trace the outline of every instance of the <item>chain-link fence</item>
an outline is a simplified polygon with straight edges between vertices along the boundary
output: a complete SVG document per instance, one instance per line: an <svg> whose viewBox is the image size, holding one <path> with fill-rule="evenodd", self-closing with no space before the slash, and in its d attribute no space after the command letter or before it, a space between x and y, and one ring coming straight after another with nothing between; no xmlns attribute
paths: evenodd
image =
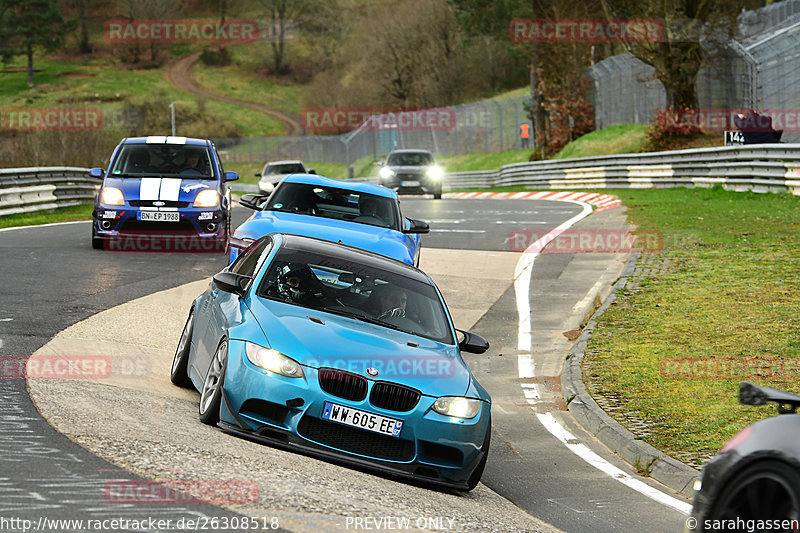
<svg viewBox="0 0 800 533"><path fill-rule="evenodd" d="M288 159L342 163L349 166L362 158L379 159L395 149L412 148L429 150L438 155L449 155L479 152L496 152L524 148L532 148L533 130L526 103L530 101L530 96L522 96L490 100L438 109L369 115L354 131L339 135L228 139L217 139L216 144L225 161L246 162L261 162ZM522 124L528 124L528 139L521 138Z"/></svg>
<svg viewBox="0 0 800 533"><path fill-rule="evenodd" d="M605 59L588 69L587 73L592 82L593 105L595 112L595 128L599 129L618 124L634 123L639 124L649 124L658 110L665 108L666 92L662 83L654 77L655 69L629 53L625 53Z"/></svg>
<svg viewBox="0 0 800 533"><path fill-rule="evenodd" d="M720 115L748 109L763 110L772 117L776 129L784 129L782 140L786 142L800 142L800 124L795 122L800 116L800 41L800 0L785 0L757 10L739 14L737 38L720 47L706 47L706 65L700 70L697 80L698 103L701 109L718 111ZM593 83L593 97L596 123L598 128L625 123L650 124L656 110L666 108L666 97L662 83L653 77L653 68L629 54L622 54L602 61L590 68L587 73Z"/></svg>

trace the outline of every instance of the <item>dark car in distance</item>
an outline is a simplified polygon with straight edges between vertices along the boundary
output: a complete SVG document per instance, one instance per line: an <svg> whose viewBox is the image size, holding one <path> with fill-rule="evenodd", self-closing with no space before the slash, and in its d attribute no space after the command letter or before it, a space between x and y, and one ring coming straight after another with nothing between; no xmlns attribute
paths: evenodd
<svg viewBox="0 0 800 533"><path fill-rule="evenodd" d="M435 199L440 199L442 194L442 187L443 171L441 165L436 163L433 155L430 151L405 149L392 151L387 157L385 163L381 164L378 184L394 190L399 194L432 194Z"/></svg>

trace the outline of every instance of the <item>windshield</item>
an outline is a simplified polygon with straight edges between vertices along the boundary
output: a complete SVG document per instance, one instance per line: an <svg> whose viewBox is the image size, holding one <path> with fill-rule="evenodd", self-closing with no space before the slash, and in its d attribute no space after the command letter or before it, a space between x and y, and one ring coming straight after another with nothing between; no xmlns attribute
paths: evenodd
<svg viewBox="0 0 800 533"><path fill-rule="evenodd" d="M399 217L394 201L390 198L343 189L316 185L283 182L270 197L266 209L270 210L297 213L347 221L399 230Z"/></svg>
<svg viewBox="0 0 800 533"><path fill-rule="evenodd" d="M387 161L387 165L394 166L418 166L431 165L434 163L432 155L430 153L422 152L417 153L394 153L390 155Z"/></svg>
<svg viewBox="0 0 800 533"><path fill-rule="evenodd" d="M208 148L204 146L157 144L127 144L122 147L110 171L110 176L123 177L143 177L147 176L168 177L176 177L192 179L213 179L215 176Z"/></svg>
<svg viewBox="0 0 800 533"><path fill-rule="evenodd" d="M306 169L301 164L295 163L288 163L286 164L271 164L267 165L262 173L264 175L284 175L296 173L305 173Z"/></svg>
<svg viewBox="0 0 800 533"><path fill-rule="evenodd" d="M276 254L256 294L261 297L328 312L423 337L448 344L454 344L445 311L433 286L409 277L345 259L284 247Z"/></svg>

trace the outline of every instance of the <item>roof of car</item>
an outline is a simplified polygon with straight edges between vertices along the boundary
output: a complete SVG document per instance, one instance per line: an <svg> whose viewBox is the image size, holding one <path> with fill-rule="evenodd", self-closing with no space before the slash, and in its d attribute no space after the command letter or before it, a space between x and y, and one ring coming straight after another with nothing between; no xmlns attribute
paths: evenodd
<svg viewBox="0 0 800 533"><path fill-rule="evenodd" d="M267 165L288 164L299 164L305 166L302 161L298 160L281 160L279 161L270 161L265 164Z"/></svg>
<svg viewBox="0 0 800 533"><path fill-rule="evenodd" d="M306 174L292 174L283 179L283 183L298 183L338 188L350 190L355 192L375 195L384 197L393 198L397 198L397 193L388 188L371 183L334 179L318 175Z"/></svg>
<svg viewBox="0 0 800 533"><path fill-rule="evenodd" d="M297 250L309 251L327 257L332 257L355 262L359 262L368 266L413 279L431 285L431 280L424 272L404 262L382 255L344 244L324 240L312 237L289 234L271 234L275 236L279 235L284 240L281 246Z"/></svg>
<svg viewBox="0 0 800 533"><path fill-rule="evenodd" d="M396 153L424 153L428 154L433 155L431 151L427 150L419 149L396 149L398 150L393 150L389 155Z"/></svg>
<svg viewBox="0 0 800 533"><path fill-rule="evenodd" d="M205 146L210 142L206 139L172 136L148 136L146 137L136 137L126 138L121 141L121 144L163 144L186 145Z"/></svg>

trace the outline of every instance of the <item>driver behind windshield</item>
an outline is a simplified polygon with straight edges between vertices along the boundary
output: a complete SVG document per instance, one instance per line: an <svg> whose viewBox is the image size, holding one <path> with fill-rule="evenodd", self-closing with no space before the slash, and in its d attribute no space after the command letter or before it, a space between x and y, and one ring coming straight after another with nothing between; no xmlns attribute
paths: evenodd
<svg viewBox="0 0 800 533"><path fill-rule="evenodd" d="M305 306L323 306L334 302L332 298L327 292L324 286L314 274L312 270L306 265L300 266L292 266L289 271L280 276L277 287L278 293L283 299Z"/></svg>

